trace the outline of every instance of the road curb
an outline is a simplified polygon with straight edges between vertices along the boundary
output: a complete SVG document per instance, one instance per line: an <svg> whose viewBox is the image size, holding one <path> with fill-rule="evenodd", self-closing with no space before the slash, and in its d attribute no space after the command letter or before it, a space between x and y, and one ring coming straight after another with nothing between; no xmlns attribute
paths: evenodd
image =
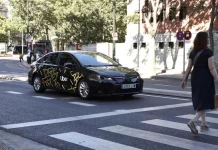
<svg viewBox="0 0 218 150"><path fill-rule="evenodd" d="M191 98L192 96L190 91L185 91L169 90L160 89L148 88L143 88L143 93L151 94L160 95L170 96L179 97L187 98Z"/></svg>
<svg viewBox="0 0 218 150"><path fill-rule="evenodd" d="M181 81L183 80L183 77L177 77L172 75L166 76L168 75L158 75L156 76L152 76L151 79L158 80L158 79L161 80L159 79L164 80L168 80ZM188 79L188 82L192 81L191 80L190 76Z"/></svg>
<svg viewBox="0 0 218 150"><path fill-rule="evenodd" d="M167 93L156 93L152 92L145 91L141 92L144 94L148 94L162 96L167 96L181 98L187 98L191 99L191 96L186 96L178 95Z"/></svg>

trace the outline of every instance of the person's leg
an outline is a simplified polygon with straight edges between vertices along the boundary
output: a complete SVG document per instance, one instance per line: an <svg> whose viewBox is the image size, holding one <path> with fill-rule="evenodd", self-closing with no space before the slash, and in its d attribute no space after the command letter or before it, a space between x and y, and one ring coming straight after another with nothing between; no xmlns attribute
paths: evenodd
<svg viewBox="0 0 218 150"><path fill-rule="evenodd" d="M207 125L206 120L206 112L205 110L201 117L202 121L200 126L200 130L201 132L209 130L209 125Z"/></svg>
<svg viewBox="0 0 218 150"><path fill-rule="evenodd" d="M195 122L197 122L200 117L201 117L204 112L205 111L200 110L199 112L199 109L196 113L195 117L191 120L189 121L187 125L188 125L188 126L191 130L193 134L197 135L198 133L198 131L196 127Z"/></svg>
<svg viewBox="0 0 218 150"><path fill-rule="evenodd" d="M205 109L201 116L202 121L201 125L202 124L206 125L206 112Z"/></svg>
<svg viewBox="0 0 218 150"><path fill-rule="evenodd" d="M192 121L197 122L200 117L205 113L205 110L199 110L201 111L197 111L195 116L192 120Z"/></svg>

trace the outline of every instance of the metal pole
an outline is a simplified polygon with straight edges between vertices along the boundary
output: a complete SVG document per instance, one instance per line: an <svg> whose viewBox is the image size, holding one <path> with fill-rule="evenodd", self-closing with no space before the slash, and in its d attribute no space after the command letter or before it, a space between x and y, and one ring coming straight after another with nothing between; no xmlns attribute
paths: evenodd
<svg viewBox="0 0 218 150"><path fill-rule="evenodd" d="M115 35L116 29L116 10L115 12L116 8L116 0L113 0L113 36ZM115 42L114 36L113 39L113 59L116 60L115 56L116 54L115 55L116 51Z"/></svg>
<svg viewBox="0 0 218 150"><path fill-rule="evenodd" d="M22 56L23 54L23 28L22 30Z"/></svg>
<svg viewBox="0 0 218 150"><path fill-rule="evenodd" d="M185 74L185 38L183 41L183 44L184 42L183 47L184 47L183 52L183 77Z"/></svg>
<svg viewBox="0 0 218 150"><path fill-rule="evenodd" d="M140 0L139 1L138 5L139 3L138 8L139 14L138 27L138 37L137 46L138 50L137 55L137 66L139 69L139 58L140 44L139 38L140 36L140 27L141 15L140 4Z"/></svg>
<svg viewBox="0 0 218 150"><path fill-rule="evenodd" d="M27 34L29 37L29 0L27 0ZM27 51L28 49L28 41L26 41L27 47Z"/></svg>

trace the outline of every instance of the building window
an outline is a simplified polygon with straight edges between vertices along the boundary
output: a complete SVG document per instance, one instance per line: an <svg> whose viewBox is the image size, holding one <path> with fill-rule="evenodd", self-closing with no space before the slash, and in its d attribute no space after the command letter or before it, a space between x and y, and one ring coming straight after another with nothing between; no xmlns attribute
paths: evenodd
<svg viewBox="0 0 218 150"><path fill-rule="evenodd" d="M169 48L174 48L174 42L169 42L168 44Z"/></svg>
<svg viewBox="0 0 218 150"><path fill-rule="evenodd" d="M159 42L159 49L163 49L164 47L164 42Z"/></svg>
<svg viewBox="0 0 218 150"><path fill-rule="evenodd" d="M142 43L141 46L143 48L147 47L146 46L146 43Z"/></svg>
<svg viewBox="0 0 218 150"><path fill-rule="evenodd" d="M150 18L150 23L153 23L153 17Z"/></svg>
<svg viewBox="0 0 218 150"><path fill-rule="evenodd" d="M181 6L179 15L179 19L182 20L186 18L187 12L187 7L185 6Z"/></svg>
<svg viewBox="0 0 218 150"><path fill-rule="evenodd" d="M133 43L133 48L136 49L137 49L137 43Z"/></svg>
<svg viewBox="0 0 218 150"><path fill-rule="evenodd" d="M171 21L175 19L176 17L176 8L170 8L169 15L169 20Z"/></svg>
<svg viewBox="0 0 218 150"><path fill-rule="evenodd" d="M160 14L158 15L157 22L160 22L158 21L163 22L164 12L164 10L162 9Z"/></svg>
<svg viewBox="0 0 218 150"><path fill-rule="evenodd" d="M183 48L184 46L184 42L179 42L179 48Z"/></svg>

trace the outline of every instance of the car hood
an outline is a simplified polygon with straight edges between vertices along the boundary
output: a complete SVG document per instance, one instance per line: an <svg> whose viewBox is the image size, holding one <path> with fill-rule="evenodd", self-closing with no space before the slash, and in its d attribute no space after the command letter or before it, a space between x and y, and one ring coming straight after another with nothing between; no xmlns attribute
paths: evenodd
<svg viewBox="0 0 218 150"><path fill-rule="evenodd" d="M101 67L87 67L87 69L95 72L99 74L99 75L110 76L124 76L128 75L129 76L138 75L138 73L132 69L126 68L127 67L115 66L105 66Z"/></svg>

